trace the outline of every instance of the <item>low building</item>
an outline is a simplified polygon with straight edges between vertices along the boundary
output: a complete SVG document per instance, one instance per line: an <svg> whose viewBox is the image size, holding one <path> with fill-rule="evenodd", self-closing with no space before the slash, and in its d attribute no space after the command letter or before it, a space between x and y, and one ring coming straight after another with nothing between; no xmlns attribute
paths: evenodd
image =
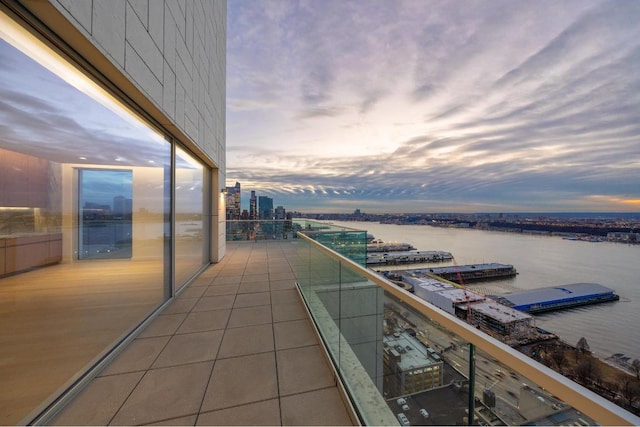
<svg viewBox="0 0 640 427"><path fill-rule="evenodd" d="M404 332L383 336L384 360L384 390L393 396L402 396L435 388L443 385L443 361L435 351L405 331Z"/></svg>

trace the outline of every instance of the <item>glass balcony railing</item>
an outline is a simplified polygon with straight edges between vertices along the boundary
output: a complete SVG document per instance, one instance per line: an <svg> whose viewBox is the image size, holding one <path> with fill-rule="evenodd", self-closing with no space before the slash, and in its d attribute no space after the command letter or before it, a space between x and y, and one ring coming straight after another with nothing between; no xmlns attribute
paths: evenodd
<svg viewBox="0 0 640 427"><path fill-rule="evenodd" d="M331 359L357 414L364 425L595 425L639 425L639 418L479 330L458 317L428 303L326 246L317 231L312 237L298 233L295 271L299 289Z"/></svg>
<svg viewBox="0 0 640 427"><path fill-rule="evenodd" d="M296 232L301 232L325 246L365 267L366 265L366 255L367 233L364 231L301 219L291 220L226 220L226 241L282 240L296 238Z"/></svg>
<svg viewBox="0 0 640 427"><path fill-rule="evenodd" d="M270 240L278 240L291 239L296 237L296 232L302 230L302 225L292 220L226 220L226 241L247 241Z"/></svg>

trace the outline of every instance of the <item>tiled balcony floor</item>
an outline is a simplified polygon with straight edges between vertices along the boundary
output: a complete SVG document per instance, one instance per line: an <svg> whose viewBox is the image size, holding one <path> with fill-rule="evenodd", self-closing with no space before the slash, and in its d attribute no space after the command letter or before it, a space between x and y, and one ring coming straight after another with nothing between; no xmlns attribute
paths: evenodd
<svg viewBox="0 0 640 427"><path fill-rule="evenodd" d="M210 267L168 307L104 370L56 417L53 424L62 425L346 425L352 424L336 385L336 381L323 355L309 319L296 291L294 274L289 262L295 255L295 241L229 243L223 261Z"/></svg>

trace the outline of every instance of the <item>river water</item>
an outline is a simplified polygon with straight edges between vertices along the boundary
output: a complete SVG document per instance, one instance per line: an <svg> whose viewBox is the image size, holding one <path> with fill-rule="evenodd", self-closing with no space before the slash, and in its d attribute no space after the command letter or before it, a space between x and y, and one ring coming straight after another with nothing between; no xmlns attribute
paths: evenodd
<svg viewBox="0 0 640 427"><path fill-rule="evenodd" d="M575 283L598 283L614 290L620 297L619 301L587 306L535 316L537 326L555 333L565 342L575 345L581 337L585 337L595 355L604 359L615 353L622 353L632 358L640 358L640 245L628 245L620 243L575 241L565 240L560 237L526 235L515 233L410 225L395 225L370 222L348 222L332 221L337 225L365 230L386 242L408 242L420 250L439 250L451 252L457 264L500 263L513 265L519 274L511 279L467 285L469 289L489 291L516 289L524 290ZM436 264L445 266L453 263Z"/></svg>

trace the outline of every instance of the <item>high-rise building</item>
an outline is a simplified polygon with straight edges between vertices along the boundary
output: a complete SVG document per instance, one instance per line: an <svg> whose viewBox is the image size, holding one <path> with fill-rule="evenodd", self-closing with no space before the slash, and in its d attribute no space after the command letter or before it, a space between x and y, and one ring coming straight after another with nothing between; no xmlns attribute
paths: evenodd
<svg viewBox="0 0 640 427"><path fill-rule="evenodd" d="M269 197L265 196L259 196L258 200L259 204L259 219L268 220L272 220L274 215L273 208L273 199Z"/></svg>
<svg viewBox="0 0 640 427"><path fill-rule="evenodd" d="M275 219L278 220L282 220L286 219L286 211L284 207L282 206L277 206L275 210Z"/></svg>
<svg viewBox="0 0 640 427"><path fill-rule="evenodd" d="M255 191L252 190L251 193L250 200L249 219L255 220L258 219L257 200Z"/></svg>
<svg viewBox="0 0 640 427"><path fill-rule="evenodd" d="M241 216L241 186L239 182L236 182L234 187L226 187L226 219L229 220L239 220Z"/></svg>

